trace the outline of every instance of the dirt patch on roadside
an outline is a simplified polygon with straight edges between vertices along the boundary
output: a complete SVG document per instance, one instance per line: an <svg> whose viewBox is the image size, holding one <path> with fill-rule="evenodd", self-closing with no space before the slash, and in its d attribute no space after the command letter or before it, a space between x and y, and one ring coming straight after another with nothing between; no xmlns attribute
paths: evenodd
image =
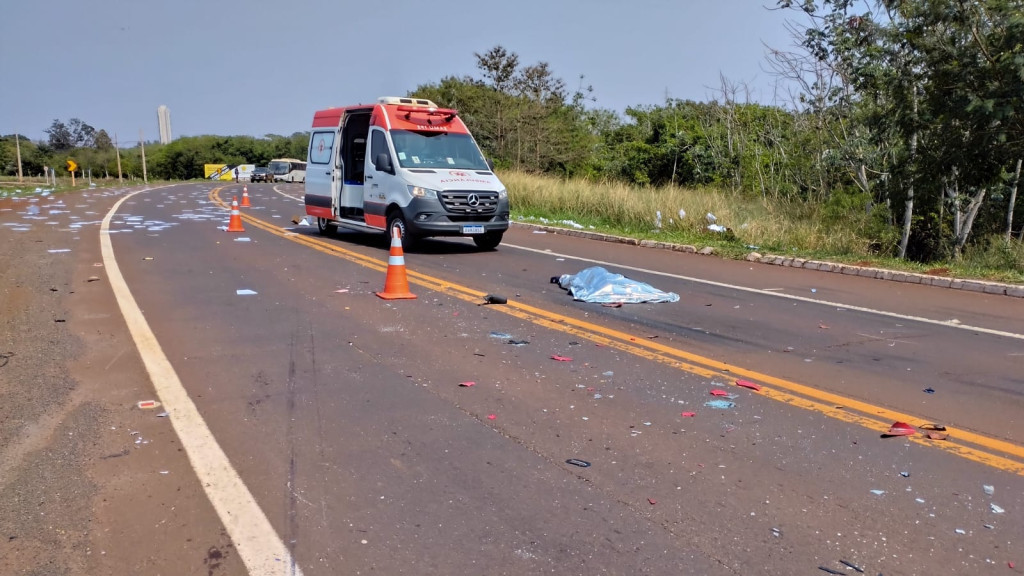
<svg viewBox="0 0 1024 576"><path fill-rule="evenodd" d="M155 397L153 389L112 294L101 262L97 216L106 212L118 196L101 191L88 191L13 201L5 199L0 206L0 226L5 241L0 242L0 494L0 575L71 576L98 574L245 574L244 568L192 470L168 419L158 417L159 410L138 410L134 402ZM95 224L78 229L70 218L76 212ZM39 219L24 218L29 205L40 205ZM215 548L220 556L212 564L208 553Z"/></svg>
<svg viewBox="0 0 1024 576"><path fill-rule="evenodd" d="M69 332L64 299L71 293L72 261L66 253L48 253L53 228L34 225L28 231L7 231L0 253L0 352L6 357L0 372L0 489L4 496L0 501L0 574L71 574L80 569L87 539L84 529L96 487L83 471L90 440L103 419L103 409L95 404L77 406L70 398L77 385L67 371L68 362L81 352L80 341ZM7 201L4 206L23 210L29 203ZM15 210L2 212L4 221L15 221Z"/></svg>

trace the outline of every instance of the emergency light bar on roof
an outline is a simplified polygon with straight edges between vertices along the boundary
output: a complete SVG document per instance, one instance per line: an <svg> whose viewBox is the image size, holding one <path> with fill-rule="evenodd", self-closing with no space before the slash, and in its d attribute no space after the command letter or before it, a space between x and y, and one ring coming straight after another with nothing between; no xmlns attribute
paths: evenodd
<svg viewBox="0 0 1024 576"><path fill-rule="evenodd" d="M451 109L441 109L433 107L428 108L413 106L397 106L396 111L400 113L404 113L404 120L410 121L413 114L421 114L427 116L427 125L433 125L433 117L438 116L443 116L443 122L451 122L458 114L457 110Z"/></svg>
<svg viewBox="0 0 1024 576"><path fill-rule="evenodd" d="M431 101L426 99L411 98L405 97L386 97L388 96L378 98L378 103L383 104L389 104L408 105L429 107L433 108L437 108L437 105Z"/></svg>

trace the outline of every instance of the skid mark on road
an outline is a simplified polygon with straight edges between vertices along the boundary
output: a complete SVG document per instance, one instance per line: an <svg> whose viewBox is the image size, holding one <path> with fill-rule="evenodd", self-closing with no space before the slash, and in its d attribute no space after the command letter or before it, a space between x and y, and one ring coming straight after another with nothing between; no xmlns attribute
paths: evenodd
<svg viewBox="0 0 1024 576"><path fill-rule="evenodd" d="M119 199L104 218L100 232L101 252L111 287L158 396L170 414L171 423L209 500L223 523L250 575L257 576L301 575L301 570L219 445L186 391L138 306L121 273L115 257L109 233L110 220L125 200L134 196L136 192Z"/></svg>
<svg viewBox="0 0 1024 576"><path fill-rule="evenodd" d="M723 373L763 384L761 395L776 401L818 413L840 421L858 425L881 434L887 430L892 422L929 423L931 419L890 409L741 367L721 362L647 339L511 300L506 305L490 307L492 311L501 312L549 329L565 333L707 378L721 378ZM906 441L941 450L975 462L1024 476L1024 447L998 438L962 429L950 430L948 441L932 441L921 435L905 437ZM287 232L278 226L243 213L243 221L269 233L380 272L386 272L387 261L366 256L321 239ZM465 286L407 269L409 283L478 305L486 294ZM215 189L209 193L212 200L227 208ZM748 288L744 290L761 293L765 292ZM728 288L742 288L721 284Z"/></svg>

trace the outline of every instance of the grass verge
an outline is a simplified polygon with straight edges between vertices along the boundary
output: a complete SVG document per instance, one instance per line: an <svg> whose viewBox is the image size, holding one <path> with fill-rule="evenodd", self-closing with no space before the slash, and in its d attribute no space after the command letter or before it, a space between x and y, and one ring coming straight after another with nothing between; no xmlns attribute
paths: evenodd
<svg viewBox="0 0 1024 576"><path fill-rule="evenodd" d="M716 188L695 189L675 187L639 188L613 182L593 182L579 179L567 180L509 171L500 175L509 192L514 220L588 230L635 238L712 247L724 257L740 258L751 252L798 257L912 272L1017 283L1024 283L1024 243L1013 241L1008 245L998 238L980 242L968 249L959 261L920 263L885 256L897 242L896 231L880 222L868 208L867 199L839 198L823 206L789 201L770 201L742 196ZM712 231L708 225L723 226L724 231Z"/></svg>

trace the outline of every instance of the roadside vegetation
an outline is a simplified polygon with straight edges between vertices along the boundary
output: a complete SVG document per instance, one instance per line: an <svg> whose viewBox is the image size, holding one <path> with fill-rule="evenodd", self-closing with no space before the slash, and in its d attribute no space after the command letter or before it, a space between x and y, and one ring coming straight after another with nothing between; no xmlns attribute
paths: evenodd
<svg viewBox="0 0 1024 576"><path fill-rule="evenodd" d="M765 66L776 75L783 98L769 104L752 101L746 85L722 77L719 88L703 103L666 96L661 104L629 107L622 113L600 107L599 93L581 76L567 83L545 62L523 64L517 54L499 45L476 55L477 75L449 76L414 88L408 93L457 110L508 184L517 216L571 221L615 233L717 246L722 253L737 254L752 245L765 252L796 254L909 269L950 270L953 274L1021 281L1024 276L1024 211L1017 204L1024 152L1024 0L971 0L957 3L860 0L777 0L776 9L790 11L791 48L769 48ZM306 157L307 133L287 135L182 137L167 145L145 144L149 179L201 179L204 164L265 163L275 157ZM61 167L70 155L95 177L116 177L115 149L110 135L75 119L50 125L48 142L21 142L26 174L40 174L43 166ZM142 177L140 144L121 145L122 170L132 178ZM0 174L14 175L15 138L0 136ZM728 231L708 231L708 212Z"/></svg>
<svg viewBox="0 0 1024 576"><path fill-rule="evenodd" d="M894 257L878 244L879 228L886 228L871 213L800 202L772 202L712 187L686 188L677 186L639 187L612 181L594 181L582 178L565 179L508 170L499 174L509 191L515 221L571 229L580 229L621 236L713 248L724 257L741 258L752 252L817 259L904 271L1017 283L1024 282L1024 245L1016 241L1008 243L998 237L969 245L959 259L918 262ZM709 215L724 231L711 231ZM893 245L899 240L891 230L888 241Z"/></svg>

